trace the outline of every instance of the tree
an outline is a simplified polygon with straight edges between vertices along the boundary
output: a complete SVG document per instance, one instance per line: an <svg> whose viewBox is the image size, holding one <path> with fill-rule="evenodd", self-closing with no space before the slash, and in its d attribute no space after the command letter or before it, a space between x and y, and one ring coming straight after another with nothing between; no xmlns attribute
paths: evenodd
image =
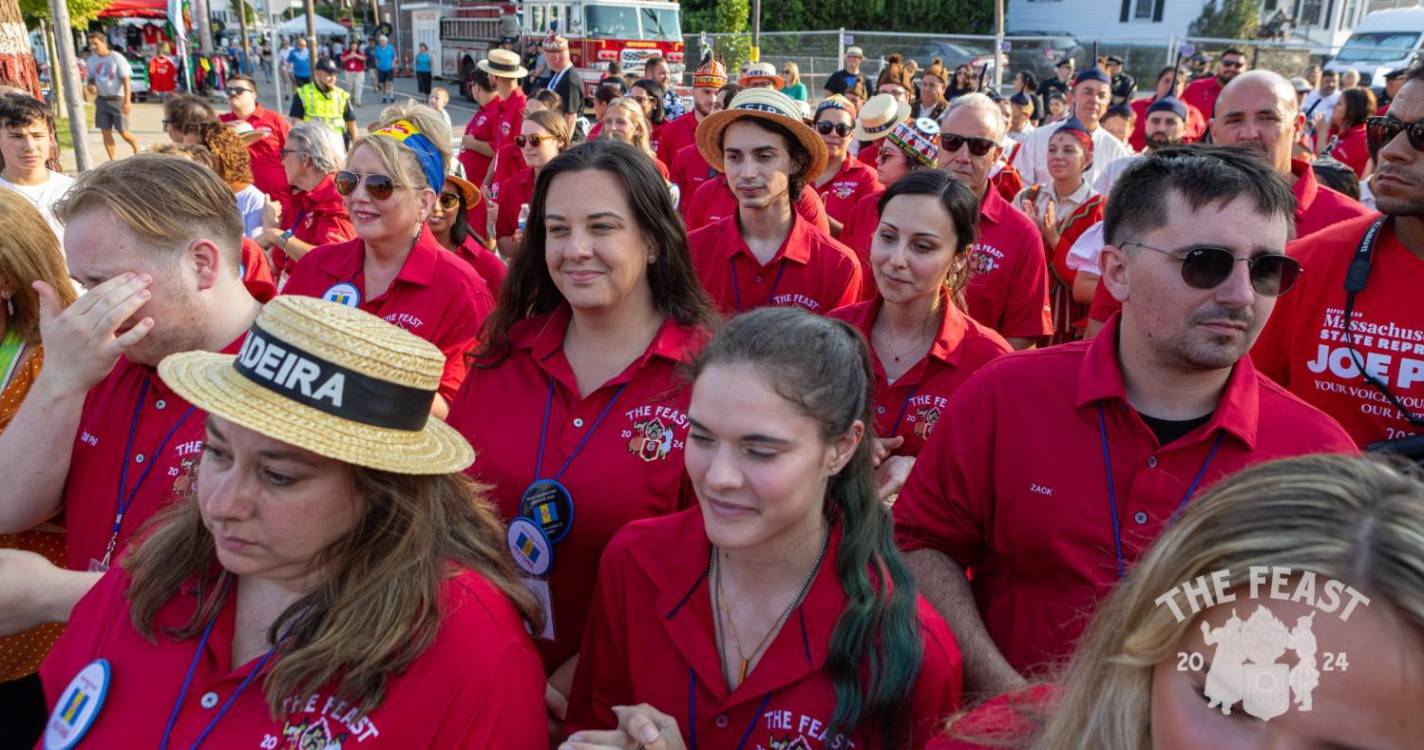
<svg viewBox="0 0 1424 750"><path fill-rule="evenodd" d="M67 4L71 27L77 30L86 30L90 22L109 4L110 0L67 0ZM51 16L47 0L19 0L19 8L27 25L33 25L39 19L43 19L48 22Z"/></svg>
<svg viewBox="0 0 1424 750"><path fill-rule="evenodd" d="M750 58L751 41L749 23L751 8L749 0L717 0L715 8L715 31L730 34L717 40L716 53L722 59L729 70L737 70L742 62Z"/></svg>
<svg viewBox="0 0 1424 750"><path fill-rule="evenodd" d="M35 59L28 34L0 33L0 79L8 83L25 87L35 96L39 96L40 88ZM0 28L17 29L24 29L21 17L22 12L18 0L0 0Z"/></svg>
<svg viewBox="0 0 1424 750"><path fill-rule="evenodd" d="M1189 27L1190 36L1215 38L1238 39L1251 39L1255 37L1259 21L1260 3L1250 0L1213 0L1207 0L1200 15Z"/></svg>

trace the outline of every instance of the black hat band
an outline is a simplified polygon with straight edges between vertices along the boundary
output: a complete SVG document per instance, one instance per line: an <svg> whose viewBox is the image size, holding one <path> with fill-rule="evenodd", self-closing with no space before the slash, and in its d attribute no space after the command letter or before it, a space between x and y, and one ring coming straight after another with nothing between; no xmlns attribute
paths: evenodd
<svg viewBox="0 0 1424 750"><path fill-rule="evenodd" d="M517 63L513 64L507 64L496 62L488 57L485 61L489 68L501 72L515 73L519 69L519 65Z"/></svg>

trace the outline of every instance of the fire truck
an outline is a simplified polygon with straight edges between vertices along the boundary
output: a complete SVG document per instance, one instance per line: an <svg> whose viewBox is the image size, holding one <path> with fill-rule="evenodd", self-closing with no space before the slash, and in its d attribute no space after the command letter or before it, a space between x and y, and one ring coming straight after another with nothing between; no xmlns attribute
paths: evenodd
<svg viewBox="0 0 1424 750"><path fill-rule="evenodd" d="M538 43L552 28L569 40L571 60L585 90L591 96L611 61L620 61L624 72L641 74L648 58L659 54L668 60L674 80L681 80L685 67L679 5L671 0L523 0L519 2L466 2L440 21L441 69L447 78L454 78L467 98L472 98L469 81L477 63L494 47L503 46L516 51L537 50Z"/></svg>

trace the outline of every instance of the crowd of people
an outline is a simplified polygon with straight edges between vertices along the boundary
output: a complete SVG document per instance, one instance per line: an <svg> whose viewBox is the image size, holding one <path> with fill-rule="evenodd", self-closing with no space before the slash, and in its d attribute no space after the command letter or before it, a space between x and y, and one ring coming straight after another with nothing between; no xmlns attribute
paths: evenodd
<svg viewBox="0 0 1424 750"><path fill-rule="evenodd" d="M661 57L630 83L614 71L585 97L565 39L550 33L535 69L516 51L491 49L470 82L480 110L459 135L441 109L393 97L374 121L359 123L337 78L363 50L310 60L286 116L260 105L250 76L228 76L224 114L201 97L173 96L163 106L167 144L70 177L57 172L51 110L23 91L0 97L0 373L0 624L0 734L42 747L446 747L590 750L1307 747L1420 748L1424 717L1424 436L1424 316L1409 300L1424 278L1424 66L1392 74L1386 93L1293 81L1226 49L1203 78L1169 66L1144 98L1111 56L1042 84L1020 72L1010 97L987 91L982 72L892 59L872 78L857 47L813 102L794 67L749 62L736 77L710 54L694 70L686 99ZM121 92L108 117L120 125L129 105L121 67L92 75ZM1333 190L1342 162L1356 190Z"/></svg>

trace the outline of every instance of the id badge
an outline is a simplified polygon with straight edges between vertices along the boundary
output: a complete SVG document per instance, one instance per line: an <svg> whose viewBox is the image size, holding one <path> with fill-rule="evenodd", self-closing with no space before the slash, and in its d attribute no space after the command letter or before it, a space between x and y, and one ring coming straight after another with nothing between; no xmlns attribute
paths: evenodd
<svg viewBox="0 0 1424 750"><path fill-rule="evenodd" d="M523 583L535 596L544 615L544 624L542 630L536 634L531 632L537 639L553 641L556 637L553 621L554 617L551 593L548 579L520 576Z"/></svg>

